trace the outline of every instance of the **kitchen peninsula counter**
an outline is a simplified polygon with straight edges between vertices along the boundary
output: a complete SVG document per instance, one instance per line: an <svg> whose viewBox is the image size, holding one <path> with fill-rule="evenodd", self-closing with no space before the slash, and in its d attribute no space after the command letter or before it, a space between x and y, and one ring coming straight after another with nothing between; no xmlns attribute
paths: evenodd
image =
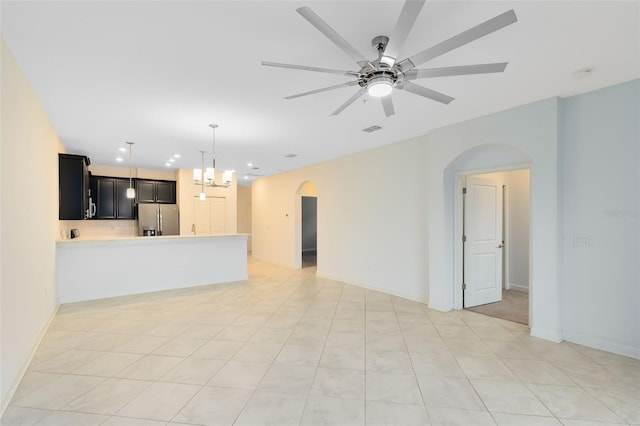
<svg viewBox="0 0 640 426"><path fill-rule="evenodd" d="M58 303L67 303L204 285L247 280L247 234L225 234L221 235L179 235L144 237L81 238L57 241L57 265Z"/></svg>

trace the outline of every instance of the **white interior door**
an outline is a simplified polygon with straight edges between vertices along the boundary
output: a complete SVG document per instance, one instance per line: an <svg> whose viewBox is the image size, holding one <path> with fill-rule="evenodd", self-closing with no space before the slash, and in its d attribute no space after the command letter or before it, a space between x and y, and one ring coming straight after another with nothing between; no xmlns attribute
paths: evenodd
<svg viewBox="0 0 640 426"><path fill-rule="evenodd" d="M219 197L221 198L214 198L210 199L210 228L212 234L226 234L226 198Z"/></svg>
<svg viewBox="0 0 640 426"><path fill-rule="evenodd" d="M502 183L497 179L475 177L471 176L467 178L465 205L464 230L466 240L464 244L464 278L466 285L464 292L464 307L470 307L500 301L502 297L502 251L503 247L502 234Z"/></svg>
<svg viewBox="0 0 640 426"><path fill-rule="evenodd" d="M210 219L210 214L211 207L209 200L200 200L197 196L194 199L194 221L195 231L196 235L206 235L211 234Z"/></svg>
<svg viewBox="0 0 640 426"><path fill-rule="evenodd" d="M222 197L211 197L204 200L199 200L199 198L194 198L194 223L196 230L196 235L226 234L226 198Z"/></svg>

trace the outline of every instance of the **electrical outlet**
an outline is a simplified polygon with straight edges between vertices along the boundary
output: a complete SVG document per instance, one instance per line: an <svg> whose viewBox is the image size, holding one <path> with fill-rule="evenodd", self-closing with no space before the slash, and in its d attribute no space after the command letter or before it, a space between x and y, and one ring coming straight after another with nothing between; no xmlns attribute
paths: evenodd
<svg viewBox="0 0 640 426"><path fill-rule="evenodd" d="M586 247L590 246L590 236L588 235L574 235L573 240L573 245L577 247Z"/></svg>

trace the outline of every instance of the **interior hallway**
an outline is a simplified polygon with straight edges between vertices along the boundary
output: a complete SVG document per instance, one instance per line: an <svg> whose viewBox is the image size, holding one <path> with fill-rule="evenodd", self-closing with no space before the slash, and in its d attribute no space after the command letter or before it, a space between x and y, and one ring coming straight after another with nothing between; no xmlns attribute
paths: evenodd
<svg viewBox="0 0 640 426"><path fill-rule="evenodd" d="M529 321L529 294L521 291L502 289L502 301L466 308L471 311L497 318L503 319L527 325Z"/></svg>
<svg viewBox="0 0 640 426"><path fill-rule="evenodd" d="M61 306L0 424L5 425L200 425L219 424L252 425L264 424L403 425L515 425L585 425L587 421L640 424L640 361L567 343L556 344L528 336L528 327L463 310L443 313L428 309L423 304L315 276L315 267L292 270L250 259L249 281L140 295Z"/></svg>

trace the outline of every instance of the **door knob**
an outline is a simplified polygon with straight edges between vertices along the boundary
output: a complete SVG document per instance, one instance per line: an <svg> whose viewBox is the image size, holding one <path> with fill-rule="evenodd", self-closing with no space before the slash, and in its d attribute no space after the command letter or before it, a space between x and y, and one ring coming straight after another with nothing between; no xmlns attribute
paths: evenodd
<svg viewBox="0 0 640 426"><path fill-rule="evenodd" d="M501 244L496 247L498 248L503 248L504 246L504 244Z"/></svg>

